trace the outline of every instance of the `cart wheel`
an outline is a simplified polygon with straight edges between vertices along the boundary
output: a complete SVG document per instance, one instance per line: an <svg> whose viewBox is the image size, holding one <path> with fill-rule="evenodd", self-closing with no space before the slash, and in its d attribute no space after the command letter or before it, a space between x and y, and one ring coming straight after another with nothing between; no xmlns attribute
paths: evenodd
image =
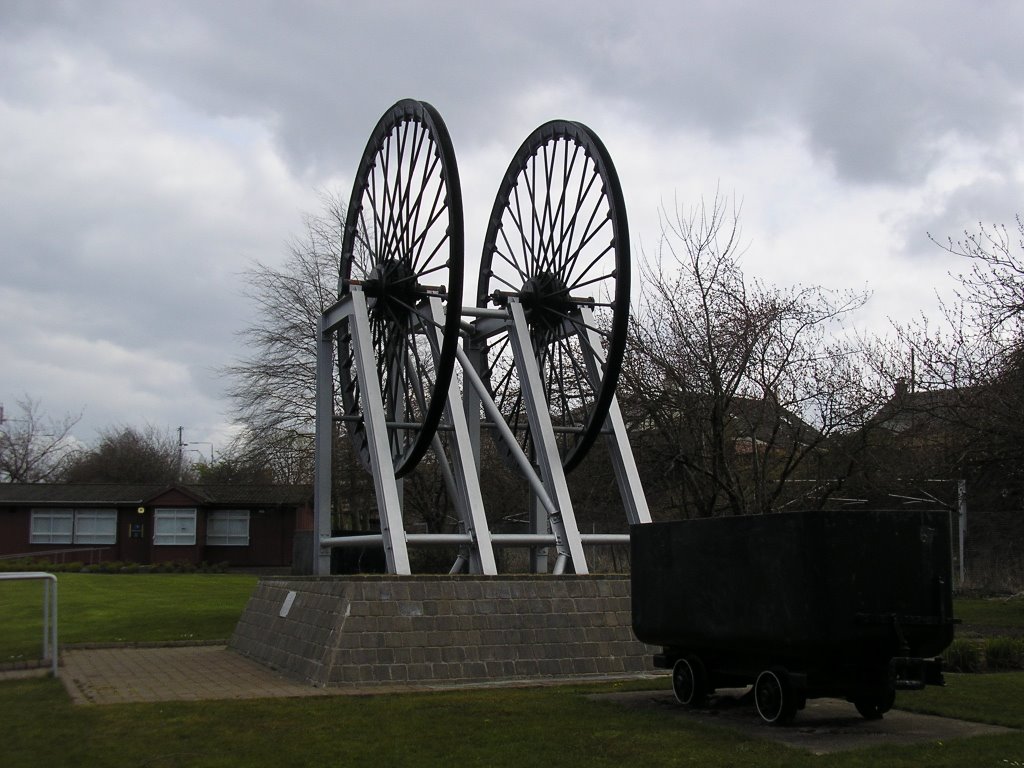
<svg viewBox="0 0 1024 768"><path fill-rule="evenodd" d="M672 675L672 687L676 700L682 705L693 708L701 707L706 703L708 692L706 668L697 656L689 656L677 660L674 665Z"/></svg>
<svg viewBox="0 0 1024 768"><path fill-rule="evenodd" d="M519 299L524 310L565 472L577 466L601 433L612 402L625 351L630 301L630 248L626 212L618 177L606 147L590 129L580 123L557 120L541 125L524 142L511 161L496 195L485 237L478 282L477 305L482 308L505 308L510 298ZM479 373L520 445L531 458L534 450L519 373L514 364L508 332L489 337ZM499 439L499 448L506 452L511 448Z"/></svg>
<svg viewBox="0 0 1024 768"><path fill-rule="evenodd" d="M792 722L798 708L798 695L793 686L785 669L778 667L760 672L754 686L754 695L756 707L759 715L765 723L773 725L786 725Z"/></svg>
<svg viewBox="0 0 1024 768"><path fill-rule="evenodd" d="M349 294L353 285L360 284L366 296L375 366L369 377L376 375L382 396L389 444L396 478L409 474L430 447L444 411L447 390L454 374L461 317L464 253L462 195L454 152L446 126L437 111L425 102L405 99L396 103L379 119L360 160L347 212L339 271L339 298ZM345 319L337 331L339 389L356 454L365 468L370 470L370 450L364 417L365 396L360 392L354 342L349 321ZM438 321L434 318L429 300L438 298L446 305L441 343L437 340Z"/></svg>
<svg viewBox="0 0 1024 768"><path fill-rule="evenodd" d="M880 685L870 692L862 694L854 699L854 704L859 714L867 720L875 720L882 719L883 715L891 709L895 700L896 690L893 684L889 683Z"/></svg>

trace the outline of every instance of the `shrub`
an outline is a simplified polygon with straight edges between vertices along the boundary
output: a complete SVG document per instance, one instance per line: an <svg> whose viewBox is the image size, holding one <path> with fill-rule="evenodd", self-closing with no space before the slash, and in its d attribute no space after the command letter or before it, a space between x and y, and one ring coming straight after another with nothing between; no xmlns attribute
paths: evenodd
<svg viewBox="0 0 1024 768"><path fill-rule="evenodd" d="M988 640L985 647L985 662L989 670L1001 670L1020 669L1024 660L1024 639L1008 637L995 637Z"/></svg>
<svg viewBox="0 0 1024 768"><path fill-rule="evenodd" d="M948 648L942 654L944 667L953 672L980 672L982 668L982 653L976 641L963 638L956 638Z"/></svg>

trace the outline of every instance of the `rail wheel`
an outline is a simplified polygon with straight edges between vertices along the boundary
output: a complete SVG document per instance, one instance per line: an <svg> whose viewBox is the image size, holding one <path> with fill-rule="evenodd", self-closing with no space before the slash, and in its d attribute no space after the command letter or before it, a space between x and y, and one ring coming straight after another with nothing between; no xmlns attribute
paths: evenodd
<svg viewBox="0 0 1024 768"><path fill-rule="evenodd" d="M483 308L501 308L513 297L522 304L529 327L533 350L540 366L545 397L556 434L563 466L568 472L580 462L601 431L613 397L625 349L630 287L629 241L625 209L617 174L605 147L591 130L580 123L556 120L536 128L514 155L497 192L486 232L478 282L477 305ZM480 375L521 446L532 456L533 450L524 398L505 332L487 339ZM595 375L593 360L602 360Z"/></svg>
<svg viewBox="0 0 1024 768"><path fill-rule="evenodd" d="M678 659L673 666L672 677L672 687L676 700L682 705L693 708L700 707L706 703L709 692L705 665L695 656L689 656Z"/></svg>
<svg viewBox="0 0 1024 768"><path fill-rule="evenodd" d="M758 713L765 723L773 725L786 725L792 722L798 708L798 694L791 682L787 671L779 666L761 672L754 683L754 698Z"/></svg>
<svg viewBox="0 0 1024 768"><path fill-rule="evenodd" d="M382 392L388 436L396 477L412 471L429 447L444 410L448 387L454 371L461 316L464 254L464 225L460 182L452 144L445 124L431 104L405 99L396 103L381 117L371 135L358 166L345 222L339 277L339 298L359 284L366 295L376 378ZM359 389L351 326L347 321L338 330L340 395L349 433L362 464L370 469L363 397ZM449 306L441 323L435 321L429 305L434 296ZM441 325L444 341L438 342L436 329Z"/></svg>
<svg viewBox="0 0 1024 768"><path fill-rule="evenodd" d="M883 715L891 709L895 701L896 690L894 681L887 680L874 685L868 690L860 693L853 700L854 705L861 716L868 720L875 720L882 719Z"/></svg>

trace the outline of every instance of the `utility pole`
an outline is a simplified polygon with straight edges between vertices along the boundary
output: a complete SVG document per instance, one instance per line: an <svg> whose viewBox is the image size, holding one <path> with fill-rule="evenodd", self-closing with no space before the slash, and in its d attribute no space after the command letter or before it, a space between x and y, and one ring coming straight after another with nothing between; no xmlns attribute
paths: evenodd
<svg viewBox="0 0 1024 768"><path fill-rule="evenodd" d="M196 445L208 445L210 448L210 465L214 464L214 446L212 442L205 441L185 442L183 438L183 426L177 427L178 437L178 447L177 474L179 483L183 477L185 447ZM199 453L201 457L203 454L197 449L189 449Z"/></svg>
<svg viewBox="0 0 1024 768"><path fill-rule="evenodd" d="M183 441L183 426L179 426L177 430L178 432L178 447L177 470L177 478L178 482L181 482L183 473L183 456L185 444Z"/></svg>

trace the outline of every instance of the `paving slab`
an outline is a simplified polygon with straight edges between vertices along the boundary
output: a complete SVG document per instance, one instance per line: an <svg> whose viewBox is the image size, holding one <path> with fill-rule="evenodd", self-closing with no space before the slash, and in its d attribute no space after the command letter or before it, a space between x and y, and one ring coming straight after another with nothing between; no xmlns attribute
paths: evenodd
<svg viewBox="0 0 1024 768"><path fill-rule="evenodd" d="M146 702L211 700L338 695L376 695L407 692L502 687L530 687L538 685L561 685L580 681L607 682L636 679L637 675L601 675L552 677L545 680L504 680L382 685L342 685L319 687L296 681L263 664L243 656L225 646L197 646L66 649L61 654L62 662L59 677L75 704L121 704ZM43 676L49 670L38 669L27 672L23 676ZM20 673L0 672L0 679L6 679Z"/></svg>
<svg viewBox="0 0 1024 768"><path fill-rule="evenodd" d="M245 658L223 646L201 646L64 650L59 676L75 704L119 704L140 702L317 696L326 694L325 690L293 681L265 666Z"/></svg>
<svg viewBox="0 0 1024 768"><path fill-rule="evenodd" d="M713 697L706 709L692 709L679 705L670 691L621 692L591 695L591 699L609 701L631 708L656 709L687 720L732 729L752 738L767 739L819 755L877 746L928 743L988 734L1020 733L1016 729L895 710L890 711L881 720L864 720L848 701L826 698L808 700L805 710L798 711L794 724L782 727L767 725L760 718L753 704L743 698L744 690L732 691L722 696Z"/></svg>

